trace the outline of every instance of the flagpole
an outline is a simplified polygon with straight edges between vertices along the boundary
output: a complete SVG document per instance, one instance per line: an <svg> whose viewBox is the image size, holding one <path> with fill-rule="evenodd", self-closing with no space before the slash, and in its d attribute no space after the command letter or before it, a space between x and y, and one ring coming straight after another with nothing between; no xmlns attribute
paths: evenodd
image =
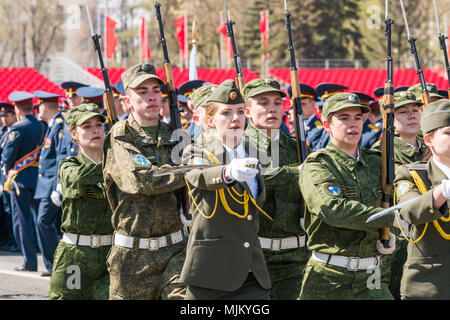
<svg viewBox="0 0 450 320"><path fill-rule="evenodd" d="M184 16L185 14L185 40L184 47L185 45L184 56L184 63L186 68L189 68L188 63L189 51L188 34L189 34L188 27L188 16L185 11Z"/></svg>

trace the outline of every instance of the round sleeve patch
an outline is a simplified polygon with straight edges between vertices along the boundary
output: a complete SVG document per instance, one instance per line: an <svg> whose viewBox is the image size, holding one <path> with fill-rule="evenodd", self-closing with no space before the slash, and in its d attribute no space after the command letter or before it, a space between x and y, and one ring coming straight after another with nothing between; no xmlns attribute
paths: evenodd
<svg viewBox="0 0 450 320"><path fill-rule="evenodd" d="M146 167L151 166L151 163L147 158L140 154L133 156L133 163L138 167Z"/></svg>
<svg viewBox="0 0 450 320"><path fill-rule="evenodd" d="M399 183L397 189L397 197L400 197L405 194L411 189L412 189L413 185L410 181L404 180Z"/></svg>
<svg viewBox="0 0 450 320"><path fill-rule="evenodd" d="M333 184L326 184L324 188L327 193L333 196L339 196L341 193L341 191L339 187Z"/></svg>

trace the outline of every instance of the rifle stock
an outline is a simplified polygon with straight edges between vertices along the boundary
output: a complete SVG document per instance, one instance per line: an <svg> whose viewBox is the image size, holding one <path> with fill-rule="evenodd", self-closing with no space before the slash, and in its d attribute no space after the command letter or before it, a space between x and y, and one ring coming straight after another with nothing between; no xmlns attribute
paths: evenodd
<svg viewBox="0 0 450 320"><path fill-rule="evenodd" d="M108 123L109 121L111 128L118 120L118 118L117 113L115 107L115 100L112 91L111 91L106 90L104 94L104 98L105 106L107 113Z"/></svg>

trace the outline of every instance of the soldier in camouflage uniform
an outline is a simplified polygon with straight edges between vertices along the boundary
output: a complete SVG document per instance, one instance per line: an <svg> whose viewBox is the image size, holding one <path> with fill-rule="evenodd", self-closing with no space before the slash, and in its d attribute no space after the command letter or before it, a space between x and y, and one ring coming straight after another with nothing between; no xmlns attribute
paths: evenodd
<svg viewBox="0 0 450 320"><path fill-rule="evenodd" d="M211 128L211 133L206 136L202 145L197 142L187 147L183 155L183 162L187 164L200 165L214 165L209 167L192 170L186 174L186 182L189 189L193 219L186 257L181 278L187 285L186 299L256 300L269 298L270 280L261 246L257 235L259 223L260 208L264 201L265 193L263 180L258 169L247 167L258 163L256 148L241 139L246 121L244 101L233 80L226 80L207 98L205 107L207 112L206 121Z"/></svg>
<svg viewBox="0 0 450 320"><path fill-rule="evenodd" d="M80 150L78 156L68 157L62 161L58 173L61 183L63 215L61 228L63 232L63 237L58 246L55 253L52 274L50 284L49 299L108 299L109 276L106 266L106 258L111 246L113 229L111 223L111 211L107 200L105 187L103 182L102 165L103 124L106 119L100 114L98 106L91 104L83 104L71 109L68 113L66 119L67 124Z"/></svg>
<svg viewBox="0 0 450 320"><path fill-rule="evenodd" d="M185 288L178 280L185 257L185 244L182 230L183 226L179 216L180 206L178 189L184 186L184 173L155 176L159 168L172 166L171 152L176 142L171 140L171 131L168 125L158 120L161 106L161 88L162 80L158 78L154 66L147 64L138 64L126 70L122 75L123 84L126 91L125 102L133 109L127 120L120 121L113 126L105 141L103 170L108 197L113 213L112 222L115 232L113 245L107 263L110 274L110 299L184 299Z"/></svg>
<svg viewBox="0 0 450 320"><path fill-rule="evenodd" d="M394 138L394 154L395 168L418 161L422 160L426 152L427 148L423 141L422 137L418 135L420 128L421 109L422 103L416 99L415 95L406 91L403 91L394 93L394 121L395 133L399 135ZM402 272L407 256L407 242L398 229L393 233L397 236L396 249L392 255L383 256L383 263L387 266L391 265L391 272L389 289L396 300L400 300L400 281L402 277ZM381 142L378 141L373 147L374 150L381 150Z"/></svg>
<svg viewBox="0 0 450 320"><path fill-rule="evenodd" d="M302 299L393 299L386 284L380 279L387 270L381 263L380 254L392 253L385 249L378 239L380 228L393 226L394 215L387 215L370 223L366 223L367 218L380 211L382 189L380 176L381 158L379 152L358 148L363 124L363 113L371 111L367 106L361 105L357 95L349 93L339 93L329 98L324 104L323 111L324 126L330 135L331 141L325 149L310 154L302 166L299 181L303 196L307 206L305 213L305 225L308 238L307 244L312 253L305 270L300 297ZM389 247L394 248L395 236L391 234Z"/></svg>
<svg viewBox="0 0 450 320"><path fill-rule="evenodd" d="M438 90L436 85L432 83L426 83L427 89L429 92L431 102L433 102L441 99L445 97L439 95ZM415 84L417 85L412 86L407 89L407 92L412 93L414 94L416 98L416 102L419 103L423 104L422 97L422 88L421 83Z"/></svg>
<svg viewBox="0 0 450 320"><path fill-rule="evenodd" d="M286 95L281 91L279 83L273 80L263 79L257 79L248 83L243 90L249 124L245 131L246 139L273 158L270 169L266 170L264 177L266 188L266 200L262 209L272 217L272 222L267 219L260 220L260 230L259 235L272 283L271 299L284 300L294 300L298 298L303 277L303 270L309 258L310 254L306 247L306 234L300 225L300 221L303 217L302 198L298 185L299 167L295 141L279 130L281 124L283 112L282 98Z"/></svg>

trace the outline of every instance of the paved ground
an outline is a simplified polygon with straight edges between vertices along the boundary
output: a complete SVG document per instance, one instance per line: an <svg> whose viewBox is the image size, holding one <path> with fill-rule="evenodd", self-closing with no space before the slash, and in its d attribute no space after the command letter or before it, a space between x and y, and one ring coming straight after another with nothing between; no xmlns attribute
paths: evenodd
<svg viewBox="0 0 450 320"><path fill-rule="evenodd" d="M45 269L43 265L42 257L38 253L38 272L20 272L14 271L15 267L20 266L23 262L22 256L18 253L13 253L2 251L0 251L0 300L46 300L48 297L49 283L50 277L41 277L40 275Z"/></svg>

